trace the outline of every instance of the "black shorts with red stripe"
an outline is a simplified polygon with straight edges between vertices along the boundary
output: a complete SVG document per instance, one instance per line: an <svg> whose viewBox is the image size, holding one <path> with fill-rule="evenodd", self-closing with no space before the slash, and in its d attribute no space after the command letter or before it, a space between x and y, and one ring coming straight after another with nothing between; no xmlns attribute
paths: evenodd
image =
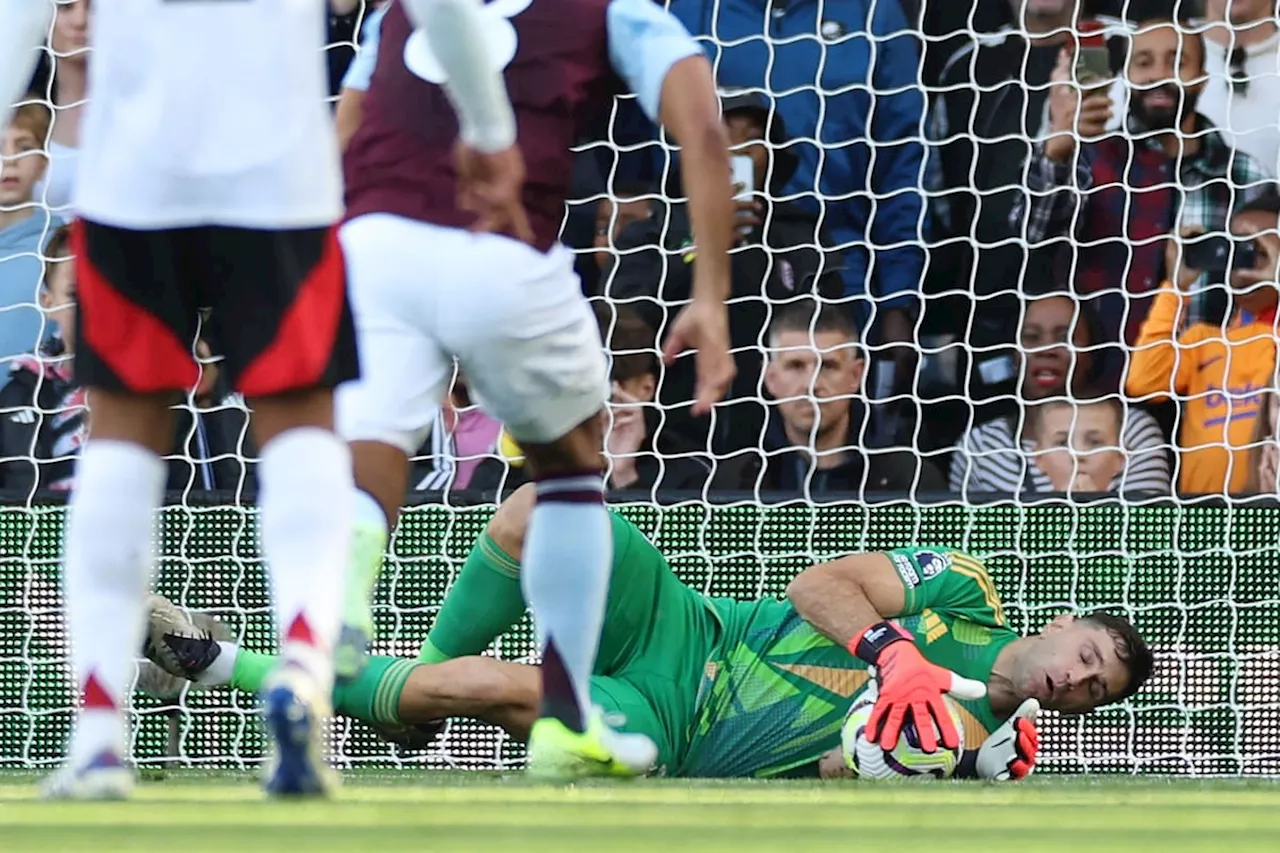
<svg viewBox="0 0 1280 853"><path fill-rule="evenodd" d="M82 385L141 394L191 389L197 381L198 369L193 355L202 309L209 309L206 332L225 358L223 367L233 388L250 398L318 387L332 387L359 374L354 328L346 290L345 265L335 228L263 230L221 226L207 226L148 231L124 229L81 220L74 227L78 305L75 375Z"/></svg>

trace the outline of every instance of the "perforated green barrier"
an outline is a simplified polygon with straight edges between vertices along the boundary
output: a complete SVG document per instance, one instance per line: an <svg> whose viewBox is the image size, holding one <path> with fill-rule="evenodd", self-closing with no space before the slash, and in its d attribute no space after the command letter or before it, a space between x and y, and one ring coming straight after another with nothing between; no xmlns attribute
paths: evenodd
<svg viewBox="0 0 1280 853"><path fill-rule="evenodd" d="M1078 719L1046 720L1044 770L1245 774L1280 773L1280 510L1273 506L1069 504L922 505L903 502L878 505L626 505L619 508L656 541L686 583L709 594L748 597L778 594L809 562L842 553L921 543L958 547L985 558L1014 627L1029 632L1064 610L1104 607L1132 617L1159 655L1156 677L1131 704ZM70 713L66 641L61 629L56 569L63 511L60 507L0 507L0 766L57 761ZM255 539L253 511L241 507L171 507L164 512L158 589L187 606L214 612L252 648L271 647L267 593ZM405 514L379 590L379 653L414 655L449 583L492 508L431 506L414 507ZM257 761L263 746L252 696L211 689L165 704L139 696L136 754L143 761L160 760L172 749L181 761L234 766ZM456 723L428 756L402 756L350 721L337 721L334 732L336 755L344 761L487 767L519 761L520 749L479 724ZM528 624L498 643L502 656L517 659L531 652Z"/></svg>

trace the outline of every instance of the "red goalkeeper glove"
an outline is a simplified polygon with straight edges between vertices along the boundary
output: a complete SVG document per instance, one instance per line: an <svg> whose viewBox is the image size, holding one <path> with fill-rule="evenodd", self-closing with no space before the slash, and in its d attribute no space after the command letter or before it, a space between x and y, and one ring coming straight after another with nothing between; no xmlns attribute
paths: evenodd
<svg viewBox="0 0 1280 853"><path fill-rule="evenodd" d="M851 650L859 658L875 667L879 694L867 723L865 738L886 750L895 748L909 713L914 721L923 751L932 753L938 749L938 734L944 747L955 750L960 744L960 738L943 695L949 693L959 698L978 699L986 695L986 687L983 683L969 679L927 661L916 647L910 635L896 624L885 621L872 626L851 643Z"/></svg>
<svg viewBox="0 0 1280 853"><path fill-rule="evenodd" d="M1039 744L1036 720L1040 707L1035 698L1025 700L1010 718L987 738L979 750L976 761L976 772L980 778L997 781L1018 781L1028 776L1034 771Z"/></svg>

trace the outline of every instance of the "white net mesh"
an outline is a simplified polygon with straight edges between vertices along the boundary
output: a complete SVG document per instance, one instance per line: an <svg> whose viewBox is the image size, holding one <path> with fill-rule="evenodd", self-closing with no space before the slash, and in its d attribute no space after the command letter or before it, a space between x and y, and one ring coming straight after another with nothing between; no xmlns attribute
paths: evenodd
<svg viewBox="0 0 1280 853"><path fill-rule="evenodd" d="M775 595L808 563L835 554L931 541L986 556L1014 627L1031 632L1059 612L1105 607L1133 619L1159 654L1155 677L1133 700L1083 718L1046 721L1044 769L1229 774L1280 773L1280 567L1276 488L1274 276L1276 212L1266 199L1280 149L1275 19L1226 31L1196 20L1176 34L1149 21L1139 41L1115 21L1103 33L1115 83L1074 86L1113 93L1113 114L1057 114L1050 83L1062 41L1026 39L1026 31L1070 30L1085 50L1097 48L1085 28L1029 16L1006 32L989 32L980 11L926 5L918 26L897 2L728 4L682 0L668 4L705 43L716 67L731 135L755 161L744 171L760 204L735 251L732 314L740 380L709 422L689 417L690 366L662 368L650 403L644 377L688 284L696 253L680 203L677 164L624 98L582 146L564 233L613 345L619 404L647 412L641 437L610 433L611 489L694 589L739 597ZM53 128L35 134L53 169L26 199L0 195L0 353L18 368L0 398L0 463L9 504L0 508L0 766L58 761L71 708L56 569L63 510L42 491L68 475L81 433L68 416L84 404L53 350L17 365L58 323L59 293L40 290L48 238L68 201L81 53L71 3L59 6L49 67L37 80L35 101L53 110ZM269 609L254 537L254 511L234 502L254 486L243 404L216 388L187 400L160 544L160 590L187 607L216 614L247 647L270 649ZM413 656L490 508L480 494L521 478L497 433L457 391L416 464L413 503L391 548L378 599L379 654ZM138 759L244 766L263 754L253 698L221 689L135 700ZM521 749L482 724L455 721L429 753L410 756L380 742L361 724L336 721L337 755L350 762L486 768L520 762ZM1205 272L1184 282L1187 299L1154 296L1179 266L1165 251L1166 237L1187 224L1224 239L1195 257ZM341 75L361 14L334 21L331 65ZM504 659L529 658L528 625L494 646ZM1185 107L1202 77L1197 123L1166 116ZM1204 41L1204 71L1174 61ZM834 307L817 316L792 304L809 294ZM1065 159L1049 140L1055 120L1068 127ZM1111 494L1084 502L1062 497L1065 491ZM6 176L23 157L6 142ZM1231 266L1252 251L1252 277ZM788 448L812 445L822 464ZM461 441L463 422L485 441ZM1140 49L1157 56L1135 71ZM1073 81L1090 69L1067 63Z"/></svg>

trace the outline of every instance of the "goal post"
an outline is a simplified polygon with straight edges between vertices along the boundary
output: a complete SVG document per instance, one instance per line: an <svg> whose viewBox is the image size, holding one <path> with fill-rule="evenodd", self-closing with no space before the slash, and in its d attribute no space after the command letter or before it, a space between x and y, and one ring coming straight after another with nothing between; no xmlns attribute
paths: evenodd
<svg viewBox="0 0 1280 853"><path fill-rule="evenodd" d="M1013 628L1032 632L1058 614L1104 608L1131 618L1152 646L1158 663L1151 681L1130 701L1077 719L1045 714L1041 771L1238 775L1280 774L1280 703L1275 672L1280 641L1280 563L1275 558L1277 508L1272 504L1098 503L914 503L902 500L875 504L627 503L616 507L657 544L682 580L706 594L744 598L781 594L790 579L812 562L851 552L933 543L964 549L986 560ZM31 766L57 762L72 709L56 567L64 509L51 506L0 508L0 697L0 766ZM257 650L272 649L269 598L256 541L255 511L237 506L178 506L165 509L159 531L157 589L184 606L222 619L236 639ZM426 504L408 509L391 546L377 597L378 654L414 656L453 578L492 512L492 503L460 504L456 495L452 505ZM167 760L170 710L178 709L177 760L199 766L244 766L260 759L265 745L253 697L223 688L185 691L177 700L157 701L135 693L135 754L143 765ZM428 754L401 755L359 724L339 719L332 730L335 757L344 765L423 766L492 769L519 764L523 750L494 729L475 723L454 723ZM492 650L507 660L532 660L532 638L527 620Z"/></svg>

